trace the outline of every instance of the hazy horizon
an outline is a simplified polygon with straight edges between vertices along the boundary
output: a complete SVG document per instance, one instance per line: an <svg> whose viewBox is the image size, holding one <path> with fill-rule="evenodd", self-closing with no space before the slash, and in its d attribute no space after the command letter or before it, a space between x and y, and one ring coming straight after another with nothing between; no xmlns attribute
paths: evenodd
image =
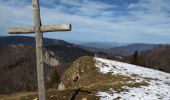
<svg viewBox="0 0 170 100"><path fill-rule="evenodd" d="M110 41L86 41L72 40L58 39L55 38L43 37L46 38L60 40L62 40L70 43L81 44L94 43L113 43L117 44L115 43L124 45L133 44L139 43L140 45L140 43L145 44L170 44L170 43L156 43L142 42L124 42ZM24 35L0 35L0 37L4 37L13 36L20 36L29 37L33 37L33 38L36 36L32 36L28 35L30 36Z"/></svg>

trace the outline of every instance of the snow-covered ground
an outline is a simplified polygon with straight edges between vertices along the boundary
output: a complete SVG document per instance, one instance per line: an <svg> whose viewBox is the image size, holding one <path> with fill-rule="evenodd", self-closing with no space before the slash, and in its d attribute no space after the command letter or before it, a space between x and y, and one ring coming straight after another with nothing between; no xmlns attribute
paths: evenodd
<svg viewBox="0 0 170 100"><path fill-rule="evenodd" d="M117 92L113 89L111 87L108 91L102 92L99 91L96 95L100 97L101 100L113 100L117 98L119 100L170 100L170 74L155 70L146 68L139 66L129 64L116 61L108 60L100 58L95 58L96 60L96 66L99 70L100 72L104 74L111 73L114 75L122 75L129 76L135 79L135 82L139 82L144 81L148 83L150 85L137 87L132 88L125 86L124 88L129 90L127 91ZM149 80L144 79L147 77ZM135 77L132 76L135 75Z"/></svg>

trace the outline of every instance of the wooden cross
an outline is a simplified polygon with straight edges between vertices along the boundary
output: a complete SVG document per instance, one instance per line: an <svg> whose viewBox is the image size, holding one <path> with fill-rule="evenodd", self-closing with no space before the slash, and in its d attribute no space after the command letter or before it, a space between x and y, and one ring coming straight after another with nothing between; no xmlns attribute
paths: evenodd
<svg viewBox="0 0 170 100"><path fill-rule="evenodd" d="M43 36L42 32L46 32L61 31L71 31L71 24L58 25L46 26L42 26L41 24L40 13L39 0L32 0L33 11L34 15L34 27L30 28L11 28L7 31L11 34L20 34L33 33L35 32L36 48L36 56L37 72L38 89L38 91L39 99L41 100L45 100L45 93L44 76L43 59Z"/></svg>

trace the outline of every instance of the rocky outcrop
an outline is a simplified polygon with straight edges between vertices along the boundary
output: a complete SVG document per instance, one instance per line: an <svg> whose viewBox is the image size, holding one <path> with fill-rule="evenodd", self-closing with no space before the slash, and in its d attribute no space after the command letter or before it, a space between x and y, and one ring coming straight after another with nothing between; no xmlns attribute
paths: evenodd
<svg viewBox="0 0 170 100"><path fill-rule="evenodd" d="M44 62L50 66L54 66L54 67L58 65L59 65L59 61L57 57L56 59L55 53L52 51L48 51L44 49Z"/></svg>
<svg viewBox="0 0 170 100"><path fill-rule="evenodd" d="M114 77L110 74L104 74L100 73L98 69L95 65L96 63L96 59L95 61L94 57L90 56L85 56L81 57L72 64L69 68L70 69L67 69L61 78L61 82L59 87L58 88L62 89L61 87L61 83L64 90L65 89L77 89L81 88L92 89L96 89L96 87L100 87L102 84L109 83Z"/></svg>
<svg viewBox="0 0 170 100"><path fill-rule="evenodd" d="M81 57L72 64L68 70L67 69L61 79L62 84L63 84L66 89L73 88L78 88L83 86L87 84L87 82L90 78L93 73L91 72L94 71L96 69L95 66L95 59L94 61L93 57L89 56L85 56Z"/></svg>

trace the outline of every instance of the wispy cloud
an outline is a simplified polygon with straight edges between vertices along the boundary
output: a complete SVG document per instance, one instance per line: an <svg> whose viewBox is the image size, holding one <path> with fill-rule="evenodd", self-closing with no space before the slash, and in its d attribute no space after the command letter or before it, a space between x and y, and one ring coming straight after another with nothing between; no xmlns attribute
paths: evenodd
<svg viewBox="0 0 170 100"><path fill-rule="evenodd" d="M72 23L73 28L72 32L68 33L59 34L53 35L56 33L44 34L48 37L53 37L58 36L57 37L62 39L73 40L102 41L108 41L129 42L170 42L170 28L169 29L170 23L170 0L140 0L137 2L132 2L125 5L127 6L122 6L118 4L114 3L106 3L101 1L91 0L57 0L59 1L53 0L48 1L46 0L40 0L41 4L42 24L49 24ZM4 1L6 0L0 0L0 12L1 14L0 19L0 23L1 33L6 33L5 31L9 26L13 27L20 26L18 27L31 26L33 23L32 6L30 1L26 0L20 1L20 4L16 1L12 0ZM144 35L150 37L152 38L142 38ZM168 39L159 39L163 37L169 37ZM154 36L157 38L153 38Z"/></svg>

